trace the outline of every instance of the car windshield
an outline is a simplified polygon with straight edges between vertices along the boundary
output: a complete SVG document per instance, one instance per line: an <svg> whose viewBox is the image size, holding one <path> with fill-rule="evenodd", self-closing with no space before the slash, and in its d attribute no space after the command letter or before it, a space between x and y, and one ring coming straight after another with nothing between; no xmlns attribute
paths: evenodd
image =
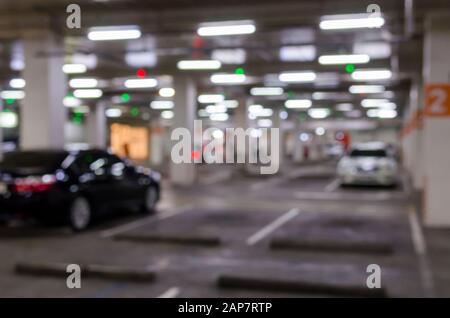
<svg viewBox="0 0 450 318"><path fill-rule="evenodd" d="M3 159L0 163L0 170L8 170L21 171L23 172L28 171L31 173L44 173L49 172L57 168L61 163L67 155L67 154L63 152L41 151L24 151L22 152L16 152L6 153Z"/></svg>
<svg viewBox="0 0 450 318"><path fill-rule="evenodd" d="M385 150L381 149L367 150L359 149L355 149L350 152L350 157L387 157L387 153Z"/></svg>

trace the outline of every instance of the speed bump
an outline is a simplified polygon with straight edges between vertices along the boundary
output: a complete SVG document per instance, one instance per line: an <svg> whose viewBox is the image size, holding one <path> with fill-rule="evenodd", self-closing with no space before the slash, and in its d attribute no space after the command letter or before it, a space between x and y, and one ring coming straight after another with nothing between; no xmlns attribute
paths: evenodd
<svg viewBox="0 0 450 318"><path fill-rule="evenodd" d="M155 280L155 272L144 269L138 269L114 266L87 264L83 265L79 264L83 277L98 278L144 282ZM48 276L65 277L68 275L67 270L68 263L34 263L20 262L15 264L15 272L19 274L35 275L40 276Z"/></svg>
<svg viewBox="0 0 450 318"><path fill-rule="evenodd" d="M393 254L393 248L391 244L387 242L373 241L340 240L315 240L309 239L303 240L284 238L274 238L270 243L270 248L274 249L297 250L315 252L339 252L362 253L385 254Z"/></svg>
<svg viewBox="0 0 450 318"><path fill-rule="evenodd" d="M247 277L235 275L220 275L217 282L219 287L225 288L242 289L247 289L271 292L281 292L307 294L326 295L346 297L377 297L382 298L387 297L387 293L384 288L370 289L368 287L356 285L330 283L292 280L272 279L265 277Z"/></svg>

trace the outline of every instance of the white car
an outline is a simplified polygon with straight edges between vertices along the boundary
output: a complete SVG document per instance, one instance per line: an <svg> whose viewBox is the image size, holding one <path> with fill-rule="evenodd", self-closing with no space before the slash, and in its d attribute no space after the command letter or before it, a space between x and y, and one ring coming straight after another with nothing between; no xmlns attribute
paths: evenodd
<svg viewBox="0 0 450 318"><path fill-rule="evenodd" d="M342 185L375 185L392 186L397 183L398 171L398 165L391 151L383 143L368 143L356 146L350 150L348 154L341 159L338 164L337 171L338 177Z"/></svg>

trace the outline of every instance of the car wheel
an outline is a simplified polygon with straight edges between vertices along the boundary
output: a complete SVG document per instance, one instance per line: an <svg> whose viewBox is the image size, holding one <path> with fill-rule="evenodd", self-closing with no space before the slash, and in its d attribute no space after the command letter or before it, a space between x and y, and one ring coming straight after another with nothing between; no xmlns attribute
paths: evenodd
<svg viewBox="0 0 450 318"><path fill-rule="evenodd" d="M144 198L144 202L142 207L142 211L145 213L149 213L154 211L156 205L158 200L158 192L156 187L152 186L149 186L145 191Z"/></svg>
<svg viewBox="0 0 450 318"><path fill-rule="evenodd" d="M90 223L91 219L91 208L88 200L83 197L78 197L73 200L69 210L69 223L72 229L77 232L82 231L86 229Z"/></svg>

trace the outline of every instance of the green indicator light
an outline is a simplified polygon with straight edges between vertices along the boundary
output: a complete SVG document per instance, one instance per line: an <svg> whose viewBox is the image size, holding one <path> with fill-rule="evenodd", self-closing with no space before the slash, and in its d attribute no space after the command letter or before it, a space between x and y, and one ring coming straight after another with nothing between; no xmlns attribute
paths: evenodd
<svg viewBox="0 0 450 318"><path fill-rule="evenodd" d="M294 92L290 91L287 93L289 98L293 98L295 96Z"/></svg>
<svg viewBox="0 0 450 318"><path fill-rule="evenodd" d="M235 74L245 74L245 70L241 67L239 67L235 69Z"/></svg>
<svg viewBox="0 0 450 318"><path fill-rule="evenodd" d="M76 124L81 124L83 118L83 114L81 113L75 112L72 118L72 122Z"/></svg>
<svg viewBox="0 0 450 318"><path fill-rule="evenodd" d="M15 101L15 99L6 99L6 103L10 105L14 103Z"/></svg>
<svg viewBox="0 0 450 318"><path fill-rule="evenodd" d="M73 92L68 92L66 97L70 97L68 98L74 97Z"/></svg>
<svg viewBox="0 0 450 318"><path fill-rule="evenodd" d="M122 101L125 102L129 102L130 98L130 95L128 93L124 93L120 96Z"/></svg>
<svg viewBox="0 0 450 318"><path fill-rule="evenodd" d="M351 73L354 72L355 68L355 65L353 64L347 64L345 67L345 69L347 73Z"/></svg>
<svg viewBox="0 0 450 318"><path fill-rule="evenodd" d="M130 112L133 117L137 117L140 113L140 112L138 107L133 107Z"/></svg>

